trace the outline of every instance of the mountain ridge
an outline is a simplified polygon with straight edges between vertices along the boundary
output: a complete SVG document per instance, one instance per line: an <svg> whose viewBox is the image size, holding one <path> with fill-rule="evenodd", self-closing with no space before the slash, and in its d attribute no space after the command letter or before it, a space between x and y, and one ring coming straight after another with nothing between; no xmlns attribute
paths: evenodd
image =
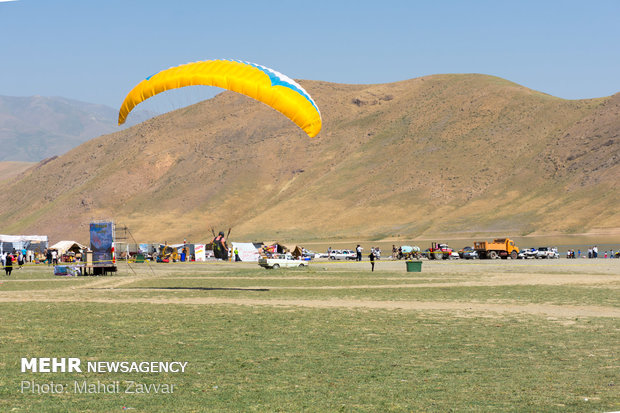
<svg viewBox="0 0 620 413"><path fill-rule="evenodd" d="M620 149L620 94L603 98L569 101L537 92L497 77L470 74L462 75L436 75L379 85L347 85L315 81L299 81L317 102L323 116L323 131L311 140L284 117L261 103L228 91L208 100L149 120L125 130L93 139L46 163L36 165L11 181L9 203L0 204L1 232L42 232L84 241L89 220L110 218L129 227L136 238L146 242L179 239L207 239L211 228L234 228L235 236L247 239L384 239L476 234L514 235L593 232L599 228L615 231L620 228L618 189Z"/></svg>
<svg viewBox="0 0 620 413"><path fill-rule="evenodd" d="M37 162L50 157L60 155L88 140L102 135L112 133L121 129L117 125L117 110L104 105L88 103L61 97L34 96L24 97L0 96L0 145L4 150L0 152L0 161ZM143 121L154 114L139 111L132 119L128 126Z"/></svg>

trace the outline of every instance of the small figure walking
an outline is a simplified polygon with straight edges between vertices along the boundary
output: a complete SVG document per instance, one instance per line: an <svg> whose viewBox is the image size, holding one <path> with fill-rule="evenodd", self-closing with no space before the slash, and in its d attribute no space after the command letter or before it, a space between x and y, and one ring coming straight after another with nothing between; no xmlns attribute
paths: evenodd
<svg viewBox="0 0 620 413"><path fill-rule="evenodd" d="M374 267L375 263L374 260L375 262L374 248L370 253L368 257L370 261L371 265L371 271L374 272Z"/></svg>

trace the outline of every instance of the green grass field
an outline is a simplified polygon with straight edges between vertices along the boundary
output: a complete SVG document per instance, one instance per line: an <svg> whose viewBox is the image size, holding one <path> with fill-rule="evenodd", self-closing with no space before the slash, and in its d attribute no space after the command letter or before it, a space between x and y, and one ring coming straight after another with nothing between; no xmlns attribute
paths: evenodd
<svg viewBox="0 0 620 413"><path fill-rule="evenodd" d="M313 263L309 269L265 270L250 264L193 264L121 265L119 274L109 277L54 277L48 267L27 267L0 279L0 411L167 411L298 412L513 411L602 412L620 410L620 260L562 260L551 262L423 262L423 273L406 273L404 262L379 262L373 274L366 263ZM86 361L180 361L189 363L184 373L21 373L21 357L76 357ZM135 389L130 383L174 386L172 393L124 393ZM118 392L80 393L78 387L83 384L118 383ZM58 393L31 390L32 382L43 388L51 383L64 389Z"/></svg>

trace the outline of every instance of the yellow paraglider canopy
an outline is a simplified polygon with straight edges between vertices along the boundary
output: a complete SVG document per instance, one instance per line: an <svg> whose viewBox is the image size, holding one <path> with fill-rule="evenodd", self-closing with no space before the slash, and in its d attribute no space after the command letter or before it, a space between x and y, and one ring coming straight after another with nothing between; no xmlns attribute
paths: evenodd
<svg viewBox="0 0 620 413"><path fill-rule="evenodd" d="M288 117L311 137L315 136L320 132L322 125L321 115L317 105L307 92L295 81L280 73L260 65L241 61L221 60L209 60L182 65L165 70L147 78L134 87L126 97L119 111L119 125L124 123L129 113L140 103L149 98L167 90L196 85L204 85L213 86L237 92L253 98L270 106Z"/></svg>

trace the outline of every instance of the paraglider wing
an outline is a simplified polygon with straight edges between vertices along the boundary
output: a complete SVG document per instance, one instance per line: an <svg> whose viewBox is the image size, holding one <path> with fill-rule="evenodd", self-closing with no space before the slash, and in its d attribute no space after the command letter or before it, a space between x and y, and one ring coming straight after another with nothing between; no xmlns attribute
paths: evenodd
<svg viewBox="0 0 620 413"><path fill-rule="evenodd" d="M270 106L288 117L311 137L316 136L321 129L322 123L321 116L317 105L306 91L295 81L280 73L260 65L241 61L221 60L212 60L190 63L164 70L147 78L134 87L126 97L119 111L119 125L123 124L133 108L143 101L162 92L172 89L196 85L204 85L213 86L237 92L253 98Z"/></svg>

